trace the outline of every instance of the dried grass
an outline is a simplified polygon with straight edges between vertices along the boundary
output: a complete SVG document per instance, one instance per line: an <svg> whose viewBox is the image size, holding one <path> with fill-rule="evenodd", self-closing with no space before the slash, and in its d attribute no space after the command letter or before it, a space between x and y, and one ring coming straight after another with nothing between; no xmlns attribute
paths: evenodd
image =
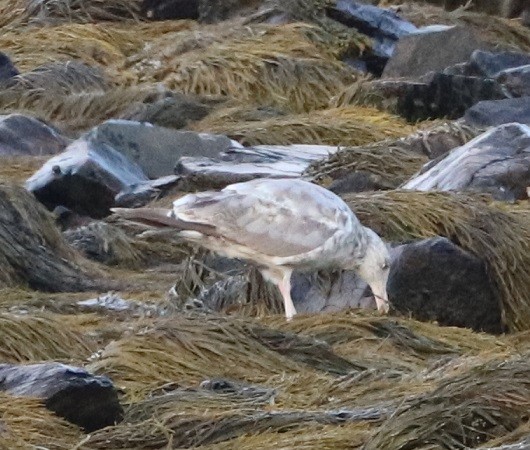
<svg viewBox="0 0 530 450"><path fill-rule="evenodd" d="M438 448L453 450L474 447L497 436L501 436L512 431L527 420L527 415L530 404L530 381L527 376L529 368L528 355L519 355L506 361L501 360L493 361L472 368L462 375L442 379L434 391L405 402L396 412L375 434L365 446L365 450L394 450Z"/></svg>
<svg viewBox="0 0 530 450"><path fill-rule="evenodd" d="M1 0L0 5L0 27L18 27L29 24L56 24L61 22L74 23L93 23L97 21L117 21L121 22L138 21L140 17L141 0L41 0Z"/></svg>
<svg viewBox="0 0 530 450"><path fill-rule="evenodd" d="M222 109L193 125L193 130L225 134L245 145L274 144L282 145L295 144L319 144L348 146L363 145L377 141L404 136L412 132L414 128L398 117L371 108L355 107L344 107L346 108L328 109L301 114L283 116L257 121L241 122L233 119L237 116L237 108Z"/></svg>
<svg viewBox="0 0 530 450"><path fill-rule="evenodd" d="M502 302L501 306L506 324L511 331L528 329L530 321L530 273L527 269L530 264L530 222L517 215L488 204L487 198L431 192L424 193L405 191L393 191L384 193L346 196L346 200L363 224L372 228L391 241L400 241L409 239L430 237L438 235L446 237L485 261L488 273L494 284L498 288Z"/></svg>
<svg viewBox="0 0 530 450"><path fill-rule="evenodd" d="M224 33L216 29L206 31L206 36L197 32L183 33L173 39L169 47L165 41L149 49L150 67L143 60L131 69L145 73L143 81L163 82L170 89L202 95L226 95L245 102L276 106L296 112L310 111L326 106L330 97L356 78L349 68L336 60L331 49L317 43L318 28L305 24L290 24L278 26L255 25L231 29L225 27Z"/></svg>
<svg viewBox="0 0 530 450"><path fill-rule="evenodd" d="M81 336L74 328L68 327L59 319L48 316L20 316L9 314L0 314L0 340L2 344L0 351L0 359L4 362L28 362L50 360L70 361L74 359L79 361L89 356L94 350L92 342L89 338Z"/></svg>
<svg viewBox="0 0 530 450"><path fill-rule="evenodd" d="M46 409L39 399L17 398L0 392L0 447L4 449L13 449L44 448L56 450L70 450L81 437L82 433L79 428L65 421Z"/></svg>

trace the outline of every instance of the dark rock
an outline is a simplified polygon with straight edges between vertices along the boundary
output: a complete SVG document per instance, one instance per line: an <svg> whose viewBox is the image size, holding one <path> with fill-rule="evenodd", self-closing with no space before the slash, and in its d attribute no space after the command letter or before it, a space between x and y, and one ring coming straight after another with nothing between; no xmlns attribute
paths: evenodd
<svg viewBox="0 0 530 450"><path fill-rule="evenodd" d="M467 62L475 49L487 49L489 45L478 40L470 27L456 26L454 27L429 27L417 33L402 37L396 45L394 53L387 63L382 75L385 78L399 78L416 79L430 72L439 72L448 67L458 63Z"/></svg>
<svg viewBox="0 0 530 450"><path fill-rule="evenodd" d="M114 206L139 206L146 203L154 197L159 191L151 185L150 181L138 166L110 146L99 142L93 138L95 133L91 132L67 147L66 151L48 160L26 183L27 189L34 193L39 200L51 210L60 205L68 208L79 214L101 219L110 213L110 208Z"/></svg>
<svg viewBox="0 0 530 450"><path fill-rule="evenodd" d="M154 20L166 20L189 19L195 20L199 18L199 0L144 0L141 7L143 15L149 19Z"/></svg>
<svg viewBox="0 0 530 450"><path fill-rule="evenodd" d="M501 71L497 74L496 79L506 90L511 97L525 97L530 98L530 65L527 65Z"/></svg>
<svg viewBox="0 0 530 450"><path fill-rule="evenodd" d="M409 22L402 19L393 11L362 3L352 0L339 0L327 9L327 15L333 19L345 25L355 28L361 32L373 38L373 46L370 52L363 56L361 60L370 72L380 75L388 59L392 56L396 42L401 38L417 31L417 28Z"/></svg>
<svg viewBox="0 0 530 450"><path fill-rule="evenodd" d="M83 369L58 363L42 363L44 364L22 365L0 364L0 389L14 396L35 397L42 399L47 407L58 415L90 432L120 422L123 417L123 410L119 402L117 392L110 379L104 376L95 376Z"/></svg>
<svg viewBox="0 0 530 450"><path fill-rule="evenodd" d="M150 103L143 103L139 104L133 109L126 111L120 118L138 122L147 122L162 127L179 129L184 127L190 122L199 120L205 117L211 111L211 106L185 95L174 94Z"/></svg>
<svg viewBox="0 0 530 450"><path fill-rule="evenodd" d="M405 183L402 188L425 191L431 190L454 191L469 190L490 193L495 199L511 201L528 198L526 190L530 183L530 128L524 125L513 123L494 128L484 133L463 146L452 151L444 158L428 170Z"/></svg>
<svg viewBox="0 0 530 450"><path fill-rule="evenodd" d="M37 156L42 155L55 154L61 152L67 146L69 141L55 130L37 119L19 114L11 114L4 116L0 116L0 155L33 155Z"/></svg>
<svg viewBox="0 0 530 450"><path fill-rule="evenodd" d="M313 161L323 158L337 151L337 146L315 145L259 145L261 146L233 148L220 154L218 158L183 157L179 161L174 172L181 177L179 182L182 189L190 190L203 189L217 189L222 188L232 183L246 181L261 177L299 177Z"/></svg>
<svg viewBox="0 0 530 450"><path fill-rule="evenodd" d="M398 257L393 261L387 287L392 308L404 314L421 320L436 321L442 325L451 326L467 327L477 331L499 333L503 331L499 298L487 274L484 263L478 258L466 252L446 238L436 237L404 245Z"/></svg>
<svg viewBox="0 0 530 450"><path fill-rule="evenodd" d="M19 72L13 64L8 56L4 53L0 51L0 83L13 77L19 74Z"/></svg>
<svg viewBox="0 0 530 450"><path fill-rule="evenodd" d="M402 82L401 93L397 103L397 112L410 121L427 120L425 119L444 118L455 119L461 117L467 109L482 100L501 99L505 97L502 88L495 80L473 77L437 73L432 76L430 81L426 83L412 82Z"/></svg>
<svg viewBox="0 0 530 450"><path fill-rule="evenodd" d="M238 143L223 135L215 135L204 133L198 133L190 131L178 131L149 124L123 120L110 120L93 129L90 134L90 141L94 147L110 147L137 164L149 178L156 178L174 174L175 167L179 158L186 156L215 158L222 152L227 150L234 146L241 147Z"/></svg>
<svg viewBox="0 0 530 450"><path fill-rule="evenodd" d="M502 71L530 64L530 54L526 53L512 52L498 52L496 53L478 50L473 52L470 58L469 63L470 70L479 75L486 77L494 78Z"/></svg>
<svg viewBox="0 0 530 450"><path fill-rule="evenodd" d="M464 121L469 125L482 127L495 126L515 122L530 125L530 97L515 98L492 101L482 101L473 106L466 111L464 117Z"/></svg>

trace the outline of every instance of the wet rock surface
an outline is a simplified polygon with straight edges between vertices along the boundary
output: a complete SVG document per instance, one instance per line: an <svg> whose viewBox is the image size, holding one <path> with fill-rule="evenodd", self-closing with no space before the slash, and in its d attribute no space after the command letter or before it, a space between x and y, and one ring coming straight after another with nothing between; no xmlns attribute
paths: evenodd
<svg viewBox="0 0 530 450"><path fill-rule="evenodd" d="M81 368L58 363L45 363L41 364L23 365L0 364L0 390L15 396L36 397L42 399L48 409L60 416L90 432L97 430L106 426L113 425L121 421L123 417L123 409L119 402L117 391L108 377L94 375Z"/></svg>

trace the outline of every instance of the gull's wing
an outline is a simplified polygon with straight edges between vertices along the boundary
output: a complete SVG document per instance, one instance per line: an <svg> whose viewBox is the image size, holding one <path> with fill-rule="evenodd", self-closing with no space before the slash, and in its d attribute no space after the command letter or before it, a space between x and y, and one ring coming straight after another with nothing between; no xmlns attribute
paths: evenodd
<svg viewBox="0 0 530 450"><path fill-rule="evenodd" d="M176 201L173 210L174 218L186 223L197 224L214 227L216 235L224 238L228 245L232 243L247 247L251 251L275 257L290 257L307 253L321 246L336 233L351 225L356 219L346 205L338 197L321 187L298 180L273 180L267 179L231 185L219 192L210 192L188 195Z"/></svg>

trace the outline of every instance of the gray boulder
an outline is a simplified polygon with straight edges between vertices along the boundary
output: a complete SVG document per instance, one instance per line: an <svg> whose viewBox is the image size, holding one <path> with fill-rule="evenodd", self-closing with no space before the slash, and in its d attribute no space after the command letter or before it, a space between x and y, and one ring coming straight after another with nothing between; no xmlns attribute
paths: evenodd
<svg viewBox="0 0 530 450"><path fill-rule="evenodd" d="M48 209L52 210L58 206L64 206L79 214L101 219L110 213L110 208L114 206L124 206L129 207L140 206L146 203L157 195L159 191L147 177L139 166L108 145L96 141L88 134L73 143L62 153L50 159L31 177L26 182L26 188L34 194Z"/></svg>
<svg viewBox="0 0 530 450"><path fill-rule="evenodd" d="M238 143L225 136L187 131L178 131L149 124L123 120L109 120L95 128L90 133L89 140L94 147L110 147L136 163L150 179L157 178L173 174L178 160L182 157L186 156L215 158L222 152L234 147L241 147Z"/></svg>
<svg viewBox="0 0 530 450"><path fill-rule="evenodd" d="M530 125L530 97L522 97L518 98L504 99L500 100L482 101L471 107L465 113L463 118L466 123L472 126L481 127L498 126L504 124L517 122L523 124Z"/></svg>
<svg viewBox="0 0 530 450"><path fill-rule="evenodd" d="M117 391L110 379L104 376L96 376L91 374L84 369L63 364L52 362L48 363L27 365L0 364L0 389L14 396L33 397L42 399L46 407L58 415L90 432L120 422L123 417L123 409L119 402Z"/></svg>
<svg viewBox="0 0 530 450"><path fill-rule="evenodd" d="M401 38L396 45L394 53L386 65L382 75L385 78L398 78L417 79L431 71L438 72L452 65L468 61L472 53L477 49L487 49L490 45L479 40L470 27L457 26L451 27L437 26L435 27L428 27L418 32Z"/></svg>
<svg viewBox="0 0 530 450"><path fill-rule="evenodd" d="M460 191L469 190L490 193L496 199L510 201L527 198L527 188L530 184L530 130L528 126L517 123L512 123L496 127L482 134L465 145L453 150L444 158L424 172L414 177L402 186L405 189L425 191L431 190L454 191Z"/></svg>
<svg viewBox="0 0 530 450"><path fill-rule="evenodd" d="M398 249L391 268L387 288L392 309L420 320L437 321L440 325L464 327L492 333L499 333L503 331L499 296L488 275L483 261L458 247L446 238L436 237L407 244Z"/></svg>

